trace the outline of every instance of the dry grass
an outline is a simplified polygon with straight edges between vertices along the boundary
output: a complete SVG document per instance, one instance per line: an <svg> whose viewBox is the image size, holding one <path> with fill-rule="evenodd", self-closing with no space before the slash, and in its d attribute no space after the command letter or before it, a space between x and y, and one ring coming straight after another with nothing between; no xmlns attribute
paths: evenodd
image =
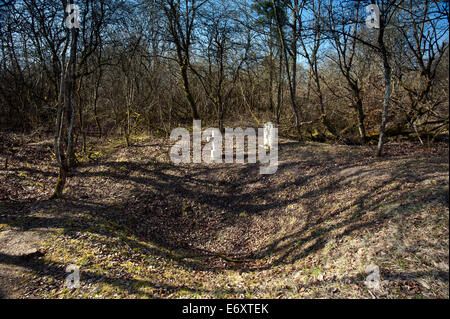
<svg viewBox="0 0 450 319"><path fill-rule="evenodd" d="M43 200L50 194L56 171L45 143L22 146L11 159L8 170L1 171L0 242L5 243L4 235L40 230L43 237L34 244L47 247L47 256L23 263L10 252L0 251L0 264L25 268L26 285L21 288L20 297L56 298L243 298L448 298L449 263L448 148L441 146L427 153L412 145L388 145L388 155L382 159L372 158L373 148L297 143L288 140L280 142L280 164L277 174L269 176L259 175L259 165L172 165L168 158L169 146L164 139L140 139L136 146L126 149L112 143L95 152L96 161L84 161L70 178L65 199L51 202ZM64 289L65 267L70 264L80 265L82 287L75 290ZM379 289L368 289L364 283L366 267L372 263L380 267L382 283Z"/></svg>

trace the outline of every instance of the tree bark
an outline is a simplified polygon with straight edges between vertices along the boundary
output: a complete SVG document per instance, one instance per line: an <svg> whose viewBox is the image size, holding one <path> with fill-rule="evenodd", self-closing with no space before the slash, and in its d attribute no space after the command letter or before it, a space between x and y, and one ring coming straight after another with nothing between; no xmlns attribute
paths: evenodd
<svg viewBox="0 0 450 319"><path fill-rule="evenodd" d="M361 140L361 141L364 145L366 142L366 132L364 123L365 117L363 109L363 104L361 99L358 95L358 97L356 97L357 101L356 103L356 107L358 115L358 130Z"/></svg>
<svg viewBox="0 0 450 319"><path fill-rule="evenodd" d="M299 114L296 101L296 78L297 68L296 64L297 60L297 47L296 43L292 43L292 56L293 60L292 71L292 76L290 70L288 56L288 51L286 47L284 35L278 17L276 2L272 2L275 15L275 18L282 48L282 54L284 55L286 71L287 73L289 85L291 101L291 105L295 116L295 123L299 140L302 140L301 128L300 123ZM297 20L296 10L292 10L294 11L292 34L293 32L293 39L296 39L297 35L297 30L296 26Z"/></svg>
<svg viewBox="0 0 450 319"><path fill-rule="evenodd" d="M194 99L191 92L190 87L188 75L188 70L187 66L182 65L184 66L181 66L181 72L183 83L184 90L186 98L191 108L191 112L193 120L198 119L199 119L199 116L195 100Z"/></svg>
<svg viewBox="0 0 450 319"><path fill-rule="evenodd" d="M76 107L75 98L75 90L77 54L78 32L77 28L73 28L67 33L68 39L70 35L70 54L68 63L65 66L65 55L68 43L67 41L62 53L60 92L58 99L58 105L54 144L55 154L56 160L59 167L59 172L57 181L54 192L50 199L60 198L63 193L70 167L71 158L74 156L73 147L73 131ZM63 125L66 120L68 125Z"/></svg>
<svg viewBox="0 0 450 319"><path fill-rule="evenodd" d="M384 72L385 86L385 95L381 122L380 133L378 145L377 150L377 155L378 157L382 156L383 152L383 148L385 143L385 132L387 121L388 111L390 102L391 90L391 69L388 58L387 52L384 50L382 51L383 57Z"/></svg>

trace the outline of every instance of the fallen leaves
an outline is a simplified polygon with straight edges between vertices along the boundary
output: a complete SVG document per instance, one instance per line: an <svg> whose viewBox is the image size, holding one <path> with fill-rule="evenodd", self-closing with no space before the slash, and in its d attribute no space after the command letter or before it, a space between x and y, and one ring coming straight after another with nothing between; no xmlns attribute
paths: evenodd
<svg viewBox="0 0 450 319"><path fill-rule="evenodd" d="M0 194L22 202L0 207L0 229L36 228L37 220L22 217L34 214L38 208L44 213L38 225L48 227L50 233L45 254L39 257L42 273L28 283L28 296L68 298L73 297L152 297L168 298L191 297L262 297L274 298L317 297L350 298L436 296L448 296L448 202L445 198L448 187L448 158L439 153L427 158L404 153L400 156L390 153L388 160L380 161L365 156L372 151L367 148L291 144L282 148L279 171L273 176L262 178L254 165L172 165L168 162L166 140L141 140L141 147L129 148L114 147L94 162L85 162L70 176L67 198L32 208L26 200L46 197L54 178L54 169L46 151L33 144L18 151L30 161L25 166L12 156L8 171L0 173ZM79 263L86 280L80 291L64 291L64 266L70 263ZM381 279L386 281L383 292L372 292L365 289L363 269L372 262L382 266ZM199 258L176 258L180 253L198 253ZM227 262L227 259L246 260L242 263ZM416 278L402 278L404 273Z"/></svg>

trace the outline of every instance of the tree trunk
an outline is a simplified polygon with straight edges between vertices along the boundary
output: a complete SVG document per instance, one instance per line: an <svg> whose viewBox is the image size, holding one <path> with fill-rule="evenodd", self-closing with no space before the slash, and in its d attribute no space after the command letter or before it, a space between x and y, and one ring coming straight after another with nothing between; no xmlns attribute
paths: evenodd
<svg viewBox="0 0 450 319"><path fill-rule="evenodd" d="M77 61L76 53L78 37L78 29L72 28L66 35L71 39L69 60L67 66L65 63L65 57L68 41L62 53L60 92L58 98L58 106L54 145L56 161L59 167L59 173L58 178L53 195L50 197L53 199L61 197L65 186L70 166L71 159L74 155L73 140L73 131L76 107L75 98L76 65Z"/></svg>
<svg viewBox="0 0 450 319"><path fill-rule="evenodd" d="M270 45L269 64L269 108L270 112L273 112L274 110L273 89L274 75L273 56L272 40L272 36L270 36ZM269 28L271 31L271 26Z"/></svg>
<svg viewBox="0 0 450 319"><path fill-rule="evenodd" d="M190 88L188 76L187 67L185 66L181 66L181 71L184 89L186 98L191 108L192 120L200 119L198 113L197 107L194 99L191 93Z"/></svg>
<svg viewBox="0 0 450 319"><path fill-rule="evenodd" d="M364 122L365 118L362 101L360 97L356 97L357 101L356 103L356 107L358 115L358 130L361 140L361 141L364 145L366 142L366 134Z"/></svg>
<svg viewBox="0 0 450 319"><path fill-rule="evenodd" d="M291 104L295 117L296 127L299 140L301 141L302 139L300 123L299 115L297 107L296 98L296 76L297 68L296 64L297 60L297 47L295 43L293 43L292 48L292 59L293 57L292 76L290 71L287 48L286 49L285 40L281 25L279 20L276 6L274 2L272 2L273 7L275 15L275 18L282 48L282 52L284 56L285 61L285 65L288 78L290 93L291 100ZM297 28L296 30L297 17L294 11L293 36L293 38L296 39Z"/></svg>
<svg viewBox="0 0 450 319"><path fill-rule="evenodd" d="M382 156L383 149L385 141L385 131L387 122L387 118L390 101L391 91L391 68L389 64L387 53L384 50L383 55L384 72L385 84L385 96L383 109L382 114L380 133L378 145L377 150L377 156Z"/></svg>
<svg viewBox="0 0 450 319"><path fill-rule="evenodd" d="M102 128L98 115L97 107L98 101L98 94L100 83L102 76L102 71L100 67L98 79L97 77L96 81L95 86L93 94L93 103L94 115L100 138L102 138Z"/></svg>
<svg viewBox="0 0 450 319"><path fill-rule="evenodd" d="M282 91L282 85L283 77L282 79L283 73L283 66L282 53L280 53L279 62L279 68L278 73L279 71L278 84L277 100L276 113L276 117L277 125L281 124L280 123L280 111L281 107Z"/></svg>
<svg viewBox="0 0 450 319"><path fill-rule="evenodd" d="M65 165L65 161L63 161L64 164L60 166L59 171L58 177L55 188L54 192L50 199L54 199L61 198L63 191L64 187L66 183L68 172L67 166Z"/></svg>

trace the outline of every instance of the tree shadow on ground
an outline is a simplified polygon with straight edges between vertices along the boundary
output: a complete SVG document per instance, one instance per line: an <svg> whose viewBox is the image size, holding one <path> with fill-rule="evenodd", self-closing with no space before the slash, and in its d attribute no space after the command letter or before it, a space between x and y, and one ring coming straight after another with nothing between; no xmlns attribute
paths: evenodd
<svg viewBox="0 0 450 319"><path fill-rule="evenodd" d="M71 189L66 198L55 202L43 201L33 207L34 210L52 210L61 212L61 216L27 216L26 212L15 219L10 212L0 216L0 222L16 227L24 231L42 227L64 229L65 236L86 231L116 238L122 232L125 244L142 249L152 255L170 258L184 267L212 271L219 271L228 268L250 271L269 269L279 265L292 264L323 248L330 239L338 239L363 229L369 230L392 222L397 223L417 213L426 202L434 200L448 204L448 185L424 187L413 191L402 186L409 183L420 184L435 174L448 177L448 166L439 164L439 159L364 160L364 168L360 159L350 152L344 155L324 150L318 151L289 144L280 147L283 151L277 174L269 176L260 175L258 164L234 165L175 165L155 159L145 160L102 161L82 165L71 178L89 189L89 181L100 180L106 185L103 194L89 193L81 197L77 189ZM296 223L284 233L277 231L283 227L285 213L290 215ZM230 230L231 240L223 244L215 238L224 231ZM23 262L12 256L0 256L0 262L13 264ZM218 265L213 261L224 257L238 261ZM154 285L150 282L141 282L129 279L133 285ZM25 265L35 270L46 265L33 263ZM47 273L61 273L60 267L53 269L49 265ZM351 188L359 190L350 196L343 196ZM293 158L289 153L296 151L302 158ZM341 201L332 199L335 194L344 197ZM112 184L119 184L119 189L107 188ZM173 289L191 289L187 287L169 287ZM264 240L254 244L263 235ZM114 282L114 278L108 277L107 281ZM93 278L102 279L92 273ZM47 172L39 172L45 177Z"/></svg>

